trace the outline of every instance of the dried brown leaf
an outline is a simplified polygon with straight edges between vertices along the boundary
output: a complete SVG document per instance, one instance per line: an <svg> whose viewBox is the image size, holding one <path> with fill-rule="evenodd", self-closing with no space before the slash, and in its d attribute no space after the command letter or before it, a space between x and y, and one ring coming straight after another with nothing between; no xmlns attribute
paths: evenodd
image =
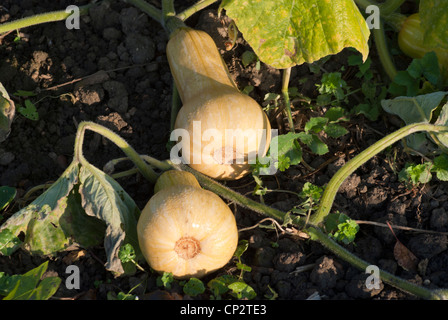
<svg viewBox="0 0 448 320"><path fill-rule="evenodd" d="M416 272L417 270L418 262L418 258L405 246L399 241L397 241L394 247L394 256L398 264L404 269L408 271Z"/></svg>

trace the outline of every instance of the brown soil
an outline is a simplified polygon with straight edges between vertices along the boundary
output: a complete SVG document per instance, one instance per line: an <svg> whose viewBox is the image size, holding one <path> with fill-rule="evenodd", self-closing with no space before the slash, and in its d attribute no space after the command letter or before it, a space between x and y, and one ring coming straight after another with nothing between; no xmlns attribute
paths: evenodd
<svg viewBox="0 0 448 320"><path fill-rule="evenodd" d="M1 39L0 54L0 81L11 94L19 90L41 90L36 98L39 120L34 122L18 114L14 120L10 137L0 144L0 184L18 188L18 200L32 187L56 180L71 161L77 124L85 119L107 126L122 136L140 153L163 159L170 157L166 147L169 138L172 79L165 55L167 36L159 25L137 9L118 1L110 4L106 0L82 18L80 30L67 30L63 22L49 23L20 30L20 41L14 42L15 32ZM396 237L417 256L420 268L413 272L404 270L396 261L393 250L396 240L388 228L362 223L355 243L346 247L365 260L410 281L432 288L448 288L448 256L447 243L448 219L447 184L434 181L422 188L409 190L397 179L397 170L411 159L397 144L393 149L374 158L352 175L342 186L335 202L335 208L356 220L385 223L446 233L435 234L395 230ZM242 258L253 270L245 273L244 280L255 289L258 299L265 299L275 291L280 299L306 299L316 291L322 299L413 299L415 298L385 284L379 290L368 290L365 285L366 273L351 266L315 242L273 230L257 227L241 233L240 237L249 241L249 248ZM176 284L161 296L155 274L143 272L117 278L104 269L105 255L102 247L65 251L54 257L31 256L21 249L9 257L0 256L0 271L9 274L23 273L50 259L48 275L59 275L63 280L55 298L106 299L108 293L127 292L137 284L144 283L133 292L143 298L162 298L185 297L180 286ZM330 152L324 156L317 156L305 150L304 160L318 171L311 172L303 165L293 166L286 171L264 179L267 188L300 191L306 180L322 187L346 161L395 128L385 117L373 123L358 115L345 124L350 133L339 139L326 139ZM241 37L233 50L225 52L226 20L218 21L216 7L192 16L188 22L190 26L207 31L215 40L239 87L254 86L251 96L262 104L266 92L280 92L281 72L262 64L259 71L254 66L242 67L241 54L249 48ZM0 7L0 22L67 7L70 1L5 0ZM84 152L90 162L100 168L110 160L124 156L114 144L90 132L87 136ZM118 180L141 209L152 194L152 186L139 175ZM303 96L316 97L316 84L320 79L305 65L294 67L290 86L298 86ZM299 203L295 196L277 192L264 195L265 204L287 211ZM240 228L254 226L265 216L231 205ZM64 286L65 270L70 263L80 267L81 285L80 290L69 290ZM322 114L320 109L311 110L298 102L294 104L298 126L311 116ZM250 197L254 186L252 176L226 185ZM325 67L329 71L339 70L346 63L347 51L332 57ZM238 274L233 260L226 268L207 277L203 282L225 273ZM88 81L50 88L100 72L104 71ZM270 119L274 126L285 132L286 119ZM356 86L353 71L347 66L344 76ZM3 221L19 208L17 204L3 213ZM304 272L295 272L300 266L310 266ZM207 290L199 299L208 299L210 294ZM374 60L374 67L381 72L381 67ZM309 80L302 84L298 82L305 77ZM88 1L75 1L80 6Z"/></svg>

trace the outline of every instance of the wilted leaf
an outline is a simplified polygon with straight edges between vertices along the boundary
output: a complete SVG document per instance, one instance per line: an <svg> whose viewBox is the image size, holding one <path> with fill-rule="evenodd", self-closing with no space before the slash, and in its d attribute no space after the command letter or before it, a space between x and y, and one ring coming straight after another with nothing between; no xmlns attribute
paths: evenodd
<svg viewBox="0 0 448 320"><path fill-rule="evenodd" d="M106 269L121 274L124 272L118 253L121 245L125 242L129 243L135 248L138 257L140 254L136 230L136 226L140 212L134 201L130 197L117 182L100 170L91 165L81 166L79 177L79 190L82 200L82 205L88 215L92 216L102 221L106 224L106 229L104 238L104 242L107 258Z"/></svg>
<svg viewBox="0 0 448 320"><path fill-rule="evenodd" d="M12 122L15 115L15 107L14 103L10 98L6 90L0 82L0 142L4 141L8 136L10 132Z"/></svg>
<svg viewBox="0 0 448 320"><path fill-rule="evenodd" d="M353 0L334 0L330 1L312 0L296 1L280 0L265 0L261 1L251 0L226 0L221 3L221 7L225 9L227 15L233 19L246 40L250 45L261 61L275 68L281 69L299 65L305 62L311 63L329 55L338 53L347 47L353 47L362 53L363 61L367 58L369 51L368 40L370 35L370 31L365 20Z"/></svg>
<svg viewBox="0 0 448 320"><path fill-rule="evenodd" d="M51 187L30 204L10 217L0 228L0 247L3 254L11 254L21 246L30 252L44 255L53 254L64 249L74 243L87 247L98 244L103 238L106 252L108 259L106 265L106 269L120 274L124 272L118 256L118 251L124 240L133 245L139 257L140 253L136 232L136 226L140 212L135 203L117 182L100 170L91 165L82 166L75 160ZM15 241L22 232L26 236L23 243Z"/></svg>
<svg viewBox="0 0 448 320"><path fill-rule="evenodd" d="M35 234L36 242L33 236L27 235L29 225L32 219L34 222L30 225L33 225L39 229L39 221L45 220L45 217L54 217L53 210L60 210L60 206L73 188L77 181L78 166L71 164L54 184L30 204L14 214L0 227L0 232L7 229L13 236L18 237L22 233L27 237L24 244L27 248L27 249L32 251L36 250L40 252L46 252L46 249L41 247L35 248L33 246L34 244L38 245L38 239L44 235L40 234ZM21 242L17 242L12 246L8 247L8 254L11 254L23 244ZM51 244L52 248L57 247L59 243ZM60 244L62 248L65 244L65 240L62 240L64 244ZM52 230L57 232L59 230Z"/></svg>

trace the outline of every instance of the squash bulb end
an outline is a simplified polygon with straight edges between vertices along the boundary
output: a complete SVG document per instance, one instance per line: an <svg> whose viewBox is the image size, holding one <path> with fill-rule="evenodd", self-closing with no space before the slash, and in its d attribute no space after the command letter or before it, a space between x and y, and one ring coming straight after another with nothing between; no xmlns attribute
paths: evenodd
<svg viewBox="0 0 448 320"><path fill-rule="evenodd" d="M185 260L191 259L198 255L201 251L200 242L196 239L192 237L183 237L176 241L175 245L174 250L178 255L181 258Z"/></svg>

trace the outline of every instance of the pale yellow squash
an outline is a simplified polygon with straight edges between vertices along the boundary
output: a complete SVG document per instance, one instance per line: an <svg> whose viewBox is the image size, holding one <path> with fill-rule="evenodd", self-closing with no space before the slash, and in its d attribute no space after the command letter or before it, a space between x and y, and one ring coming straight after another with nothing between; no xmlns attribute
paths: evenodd
<svg viewBox="0 0 448 320"><path fill-rule="evenodd" d="M194 169L216 179L224 180L238 179L250 172L250 164L255 162L257 156L264 156L269 148L271 135L269 119L256 101L247 95L240 92L232 79L212 38L206 32L185 28L180 28L173 33L167 45L167 55L170 67L183 104L176 118L175 129L185 130L189 135L178 143L183 160Z"/></svg>
<svg viewBox="0 0 448 320"><path fill-rule="evenodd" d="M170 272L177 278L201 277L226 265L232 257L238 244L238 231L233 213L220 197L210 191L202 189L193 175L187 172L171 170L162 174L158 180L155 189L158 190L143 209L137 225L137 231L140 248L148 264L155 270L159 272Z"/></svg>

